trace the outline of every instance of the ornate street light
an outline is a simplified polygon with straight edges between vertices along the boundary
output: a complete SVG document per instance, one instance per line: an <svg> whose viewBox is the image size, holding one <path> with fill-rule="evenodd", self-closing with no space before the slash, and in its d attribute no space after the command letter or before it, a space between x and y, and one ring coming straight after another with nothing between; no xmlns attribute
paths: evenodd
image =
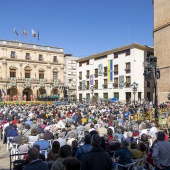
<svg viewBox="0 0 170 170"><path fill-rule="evenodd" d="M131 87L134 95L134 105L135 103L135 95L137 92L138 85L135 81L132 85L131 83Z"/></svg>

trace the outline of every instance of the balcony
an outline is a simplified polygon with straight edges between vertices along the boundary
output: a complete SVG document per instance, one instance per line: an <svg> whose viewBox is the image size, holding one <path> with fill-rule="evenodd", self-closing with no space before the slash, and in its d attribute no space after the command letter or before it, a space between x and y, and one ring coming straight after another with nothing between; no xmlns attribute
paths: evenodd
<svg viewBox="0 0 170 170"><path fill-rule="evenodd" d="M125 87L129 88L130 86L131 88L131 83L130 82L126 82L125 85Z"/></svg>
<svg viewBox="0 0 170 170"><path fill-rule="evenodd" d="M131 69L130 68L126 68L125 71L127 73L131 73Z"/></svg>
<svg viewBox="0 0 170 170"><path fill-rule="evenodd" d="M82 90L82 86L79 86L78 89L81 90Z"/></svg>
<svg viewBox="0 0 170 170"><path fill-rule="evenodd" d="M113 83L113 88L118 88L118 83Z"/></svg>
<svg viewBox="0 0 170 170"><path fill-rule="evenodd" d="M53 59L53 62L58 63L58 59Z"/></svg>
<svg viewBox="0 0 170 170"><path fill-rule="evenodd" d="M98 74L94 74L95 78L98 78Z"/></svg>
<svg viewBox="0 0 170 170"><path fill-rule="evenodd" d="M98 89L98 85L93 86L96 88L94 89Z"/></svg>
<svg viewBox="0 0 170 170"><path fill-rule="evenodd" d="M104 77L106 77L108 75L107 72L104 72Z"/></svg>
<svg viewBox="0 0 170 170"><path fill-rule="evenodd" d="M79 80L82 80L82 76L79 76Z"/></svg>
<svg viewBox="0 0 170 170"><path fill-rule="evenodd" d="M89 79L89 75L86 75L86 78Z"/></svg>
<svg viewBox="0 0 170 170"><path fill-rule="evenodd" d="M108 87L108 85L106 84L104 84L104 89L107 89Z"/></svg>
<svg viewBox="0 0 170 170"><path fill-rule="evenodd" d="M31 60L31 56L25 56L26 61L27 60Z"/></svg>
<svg viewBox="0 0 170 170"><path fill-rule="evenodd" d="M118 70L115 70L114 73L114 75L118 75Z"/></svg>
<svg viewBox="0 0 170 170"><path fill-rule="evenodd" d="M10 55L10 57L16 59L18 57L15 55Z"/></svg>
<svg viewBox="0 0 170 170"><path fill-rule="evenodd" d="M86 86L86 90L89 90L89 86Z"/></svg>
<svg viewBox="0 0 170 170"><path fill-rule="evenodd" d="M44 61L44 58L39 58L38 62L39 61Z"/></svg>

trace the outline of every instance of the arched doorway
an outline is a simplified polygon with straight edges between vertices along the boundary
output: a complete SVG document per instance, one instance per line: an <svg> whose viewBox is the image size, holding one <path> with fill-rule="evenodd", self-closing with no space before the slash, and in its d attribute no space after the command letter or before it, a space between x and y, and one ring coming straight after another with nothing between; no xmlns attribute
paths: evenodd
<svg viewBox="0 0 170 170"><path fill-rule="evenodd" d="M10 96L11 97L12 97L16 95L17 95L17 88L16 87L12 87L6 91L9 91L7 92Z"/></svg>
<svg viewBox="0 0 170 170"><path fill-rule="evenodd" d="M28 102L30 99L30 95L33 95L32 89L28 88L25 88L23 91L23 96L26 95L27 99Z"/></svg>
<svg viewBox="0 0 170 170"><path fill-rule="evenodd" d="M51 92L51 94L56 95L58 95L58 89L57 88L53 88Z"/></svg>
<svg viewBox="0 0 170 170"><path fill-rule="evenodd" d="M37 91L37 95L38 97L43 95L46 94L46 89L44 88L39 88Z"/></svg>

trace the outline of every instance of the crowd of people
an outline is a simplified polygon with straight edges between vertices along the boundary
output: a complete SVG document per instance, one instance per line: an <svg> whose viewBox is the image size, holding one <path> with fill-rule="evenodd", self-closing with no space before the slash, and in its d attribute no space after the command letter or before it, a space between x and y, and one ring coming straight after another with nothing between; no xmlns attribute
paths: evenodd
<svg viewBox="0 0 170 170"><path fill-rule="evenodd" d="M16 153L25 154L23 158L25 160L22 166L23 170L30 170L38 168L45 170L100 170L126 169L126 165L133 163L138 159L143 158L143 168L148 169L154 166L156 170L163 169L165 170L170 169L170 144L169 139L170 113L167 116L167 128L162 129L156 126L155 122L143 119L135 121L130 119L130 114L145 113L153 109L153 104L144 100L133 104L125 104L117 102L113 103L107 103L103 102L95 103L81 103L64 106L48 105L4 105L0 107L0 139L3 140L4 145L8 145L10 143L18 149ZM170 105L169 102L161 104L160 107L169 109ZM16 169L21 167L15 166Z"/></svg>

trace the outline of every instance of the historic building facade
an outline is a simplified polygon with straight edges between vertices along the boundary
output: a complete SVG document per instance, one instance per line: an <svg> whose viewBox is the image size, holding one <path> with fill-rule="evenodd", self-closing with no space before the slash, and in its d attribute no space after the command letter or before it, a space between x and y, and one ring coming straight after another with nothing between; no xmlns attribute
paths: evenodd
<svg viewBox="0 0 170 170"><path fill-rule="evenodd" d="M38 97L45 94L46 95L54 94L60 97L64 97L64 86L65 88L64 79L64 53L62 48L38 45L34 44L30 44L14 41L0 40L0 82L1 96L6 95L10 95L10 97L16 96L21 97L25 95L29 101L31 95Z"/></svg>
<svg viewBox="0 0 170 170"><path fill-rule="evenodd" d="M145 62L148 53L153 52L153 48L146 46L134 43L129 45L118 48L100 53L83 58L77 60L77 95L78 99L92 98L92 96L96 96L98 99L102 98L106 99L116 97L121 101L125 101L142 99L153 99L153 82L146 82L143 75L144 69L143 63ZM135 94L131 86L134 82L138 84Z"/></svg>
<svg viewBox="0 0 170 170"><path fill-rule="evenodd" d="M67 84L69 88L67 94L68 94L68 98L71 99L76 98L77 92L76 94L77 87L76 89L77 78L76 63L77 65L76 61L78 58L79 57L75 57L70 54L65 54L64 57L64 65L65 63L64 72L64 78L65 84Z"/></svg>
<svg viewBox="0 0 170 170"><path fill-rule="evenodd" d="M169 100L167 99L169 92L170 94L170 40L170 1L168 0L153 0L154 12L154 29L153 34L154 32L154 54L158 59L158 65L160 68L160 72L161 76L159 80L158 81L158 100L160 103Z"/></svg>

